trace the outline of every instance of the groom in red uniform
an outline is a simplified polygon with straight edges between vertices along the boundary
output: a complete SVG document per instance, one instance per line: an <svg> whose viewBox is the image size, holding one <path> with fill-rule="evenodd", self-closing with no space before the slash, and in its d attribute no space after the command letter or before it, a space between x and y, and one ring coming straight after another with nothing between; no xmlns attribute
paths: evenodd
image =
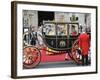
<svg viewBox="0 0 100 80"><path fill-rule="evenodd" d="M80 34L79 39L79 46L81 50L82 58L82 65L86 65L84 64L88 65L88 53L90 45L90 40L89 35L85 32L84 32Z"/></svg>

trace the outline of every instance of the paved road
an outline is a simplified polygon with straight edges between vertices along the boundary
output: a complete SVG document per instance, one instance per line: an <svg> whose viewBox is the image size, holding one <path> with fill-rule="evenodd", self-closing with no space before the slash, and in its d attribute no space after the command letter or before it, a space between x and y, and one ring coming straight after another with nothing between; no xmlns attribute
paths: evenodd
<svg viewBox="0 0 100 80"><path fill-rule="evenodd" d="M80 66L82 65L77 65L75 62L71 61L64 61L60 62L51 62L41 63L35 68L52 68L65 67L75 67Z"/></svg>

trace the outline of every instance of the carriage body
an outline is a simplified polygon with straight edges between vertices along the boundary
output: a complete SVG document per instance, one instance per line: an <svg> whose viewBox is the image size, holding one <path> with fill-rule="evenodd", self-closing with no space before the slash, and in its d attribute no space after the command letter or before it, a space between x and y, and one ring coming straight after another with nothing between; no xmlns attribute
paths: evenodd
<svg viewBox="0 0 100 80"><path fill-rule="evenodd" d="M74 42L78 37L79 35L79 24L78 23L74 23L62 22L46 21L43 22L43 27L42 32L43 40L47 47L53 50L58 51L63 51L70 50L71 49Z"/></svg>

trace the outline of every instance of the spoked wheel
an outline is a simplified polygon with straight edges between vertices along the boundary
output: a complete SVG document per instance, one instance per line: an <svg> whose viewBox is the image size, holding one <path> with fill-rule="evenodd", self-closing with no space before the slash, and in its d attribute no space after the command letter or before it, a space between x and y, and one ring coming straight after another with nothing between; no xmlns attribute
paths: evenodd
<svg viewBox="0 0 100 80"><path fill-rule="evenodd" d="M24 48L23 53L23 67L26 68L34 68L35 67L40 63L41 59L41 54L39 50L39 49L36 48L32 46L28 46Z"/></svg>
<svg viewBox="0 0 100 80"><path fill-rule="evenodd" d="M78 64L82 64L82 62L80 58L81 54L81 51L77 48L79 48L79 43L77 39L72 46L70 57Z"/></svg>

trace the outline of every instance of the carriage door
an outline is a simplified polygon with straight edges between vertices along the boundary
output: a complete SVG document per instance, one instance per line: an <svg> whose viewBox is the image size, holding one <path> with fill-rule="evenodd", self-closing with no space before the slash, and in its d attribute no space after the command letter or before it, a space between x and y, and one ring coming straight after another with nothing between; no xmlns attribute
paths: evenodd
<svg viewBox="0 0 100 80"><path fill-rule="evenodd" d="M56 38L57 42L57 48L62 49L67 48L68 47L67 42L67 34L68 36L67 28L67 24L63 23L59 24L58 25L57 23L56 28L57 40Z"/></svg>
<svg viewBox="0 0 100 80"><path fill-rule="evenodd" d="M56 48L56 31L55 24L51 23L45 23L44 27L45 31L44 30L45 34L44 32L45 38L45 42L47 43L44 43L48 45L48 47L55 48Z"/></svg>

